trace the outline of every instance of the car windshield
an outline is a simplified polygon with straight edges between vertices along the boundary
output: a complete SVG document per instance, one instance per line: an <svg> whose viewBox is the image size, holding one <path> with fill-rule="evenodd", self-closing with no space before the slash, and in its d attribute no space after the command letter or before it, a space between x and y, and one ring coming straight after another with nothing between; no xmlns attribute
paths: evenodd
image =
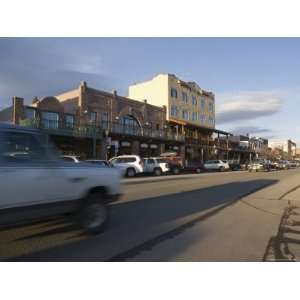
<svg viewBox="0 0 300 300"><path fill-rule="evenodd" d="M0 133L0 152L2 160L14 162L19 162L33 160L57 160L59 157L59 152L49 137L45 135L41 134L35 134L24 132L18 132L8 131Z"/></svg>

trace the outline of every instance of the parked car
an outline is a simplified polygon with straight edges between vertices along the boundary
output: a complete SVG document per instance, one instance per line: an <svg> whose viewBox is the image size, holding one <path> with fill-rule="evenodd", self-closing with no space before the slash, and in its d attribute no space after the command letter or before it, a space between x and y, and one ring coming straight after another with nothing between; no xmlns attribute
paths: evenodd
<svg viewBox="0 0 300 300"><path fill-rule="evenodd" d="M152 157L150 158L144 158L144 172L147 173L151 173L155 175L155 176L159 176L166 173L170 170L168 164L168 163L165 159L161 158Z"/></svg>
<svg viewBox="0 0 300 300"><path fill-rule="evenodd" d="M79 156L71 155L63 155L61 158L65 161L73 162L75 163L79 163L81 161Z"/></svg>
<svg viewBox="0 0 300 300"><path fill-rule="evenodd" d="M289 165L287 161L284 161L282 160L278 162L278 168L281 170L285 170L289 169Z"/></svg>
<svg viewBox="0 0 300 300"><path fill-rule="evenodd" d="M119 169L120 169L123 175L129 177L133 177L139 174L143 173L143 161L139 156L135 155L124 155L116 157L115 157L109 160L110 164Z"/></svg>
<svg viewBox="0 0 300 300"><path fill-rule="evenodd" d="M178 156L176 152L164 152L166 153L162 153L160 156L168 162L168 165L171 173L175 175L178 175L184 169L184 165L183 160L181 156Z"/></svg>
<svg viewBox="0 0 300 300"><path fill-rule="evenodd" d="M204 165L200 162L189 162L184 168L184 172L201 173L205 171Z"/></svg>
<svg viewBox="0 0 300 300"><path fill-rule="evenodd" d="M110 163L108 161L104 160L88 159L90 160L85 160L85 162L94 164L100 167L112 167Z"/></svg>
<svg viewBox="0 0 300 300"><path fill-rule="evenodd" d="M109 218L108 203L118 199L120 192L120 176L118 171L112 168L96 168L92 164L82 163L78 164L61 160L59 155L47 135L37 130L6 124L0 124L0 188L1 192L0 203L0 224L5 225L21 223L38 219L43 219L62 214L71 214L84 229L92 233L98 233L103 230Z"/></svg>
<svg viewBox="0 0 300 300"><path fill-rule="evenodd" d="M231 160L227 160L229 161L223 161L229 164L230 170L235 171L242 170L242 168L241 164L237 161Z"/></svg>
<svg viewBox="0 0 300 300"><path fill-rule="evenodd" d="M221 160L211 160L206 162L205 161L204 167L206 170L211 171L220 171L220 172L229 170L230 168L228 163Z"/></svg>
<svg viewBox="0 0 300 300"><path fill-rule="evenodd" d="M265 161L261 160L256 160L258 161L254 161L249 164L248 167L249 172L256 171L254 172L263 171L270 171L269 166Z"/></svg>

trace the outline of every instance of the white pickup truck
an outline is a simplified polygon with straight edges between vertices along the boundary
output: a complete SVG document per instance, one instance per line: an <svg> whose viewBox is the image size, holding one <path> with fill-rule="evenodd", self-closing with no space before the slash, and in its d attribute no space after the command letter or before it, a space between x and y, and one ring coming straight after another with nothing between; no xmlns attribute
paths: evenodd
<svg viewBox="0 0 300 300"><path fill-rule="evenodd" d="M98 233L103 230L108 220L109 214L107 203L118 199L120 192L120 172L114 168L101 167L86 163L80 163L66 162L61 159L49 140L48 136L40 131L28 129L19 126L4 124L0 124L0 225L9 225L39 219L47 218L54 215L71 214L84 229L92 233Z"/></svg>

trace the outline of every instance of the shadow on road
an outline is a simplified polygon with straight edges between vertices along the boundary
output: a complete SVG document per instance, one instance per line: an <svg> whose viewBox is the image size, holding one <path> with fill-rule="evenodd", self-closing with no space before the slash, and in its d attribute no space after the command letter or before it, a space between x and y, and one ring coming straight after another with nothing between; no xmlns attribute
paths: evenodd
<svg viewBox="0 0 300 300"><path fill-rule="evenodd" d="M135 256L146 248L150 249L165 239L180 233L196 223L218 212L237 201L241 197L278 182L278 180L264 179L256 179L258 180L241 181L203 188L191 191L176 193L153 198L149 198L125 202L120 201L112 205L112 219L111 224L106 232L98 236L63 246L53 248L17 258L14 260L23 261L122 261ZM202 213L200 217L196 215L185 223L176 224L177 220L187 217L198 213ZM44 238L52 232L46 230L43 237L43 233L39 233L37 238ZM172 223L172 228L165 225ZM209 209L211 210L206 215L205 211Z"/></svg>

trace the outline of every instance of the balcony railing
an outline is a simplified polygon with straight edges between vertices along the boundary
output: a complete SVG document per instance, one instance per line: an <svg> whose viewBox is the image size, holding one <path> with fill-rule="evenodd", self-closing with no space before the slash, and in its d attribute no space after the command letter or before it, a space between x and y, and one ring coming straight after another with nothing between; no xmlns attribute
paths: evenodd
<svg viewBox="0 0 300 300"><path fill-rule="evenodd" d="M35 119L20 120L20 125L24 126L38 129L45 130L49 133L58 134L69 136L82 137L101 138L103 135L103 130L99 126L87 125L76 125L72 123L64 122L55 120L43 119L39 120Z"/></svg>
<svg viewBox="0 0 300 300"><path fill-rule="evenodd" d="M35 119L31 120L28 119L20 121L20 125L29 127L34 128L45 130L50 133L70 136L85 137L98 138L102 138L105 133L109 135L111 134L130 135L136 137L143 137L157 139L184 142L184 137L183 135L172 132L167 129L163 130L157 130L146 127L134 126L125 124L121 124L117 122L103 122L98 125L81 125L60 121L44 119L39 120Z"/></svg>
<svg viewBox="0 0 300 300"><path fill-rule="evenodd" d="M169 140L175 140L183 142L184 141L184 137L183 135L174 133L167 129L163 130L152 129L152 128L145 126L144 127L131 125L123 124L116 122L102 122L101 127L109 133L116 134L132 135L133 136L144 137L156 139Z"/></svg>

